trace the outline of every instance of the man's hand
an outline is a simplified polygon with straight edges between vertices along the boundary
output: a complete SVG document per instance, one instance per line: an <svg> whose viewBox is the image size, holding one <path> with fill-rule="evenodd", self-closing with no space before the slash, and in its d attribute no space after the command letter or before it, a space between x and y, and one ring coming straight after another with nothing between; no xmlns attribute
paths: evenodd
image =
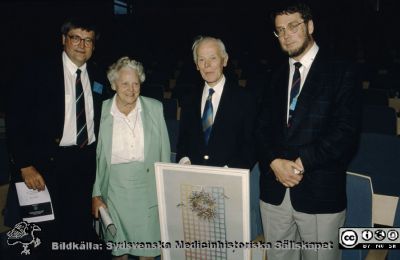
<svg viewBox="0 0 400 260"><path fill-rule="evenodd" d="M303 175L301 174L294 174L295 170L302 172L303 168L298 164L292 161L283 159L276 159L271 162L270 166L274 173L276 177L276 180L286 187L293 187L299 184L303 177Z"/></svg>
<svg viewBox="0 0 400 260"><path fill-rule="evenodd" d="M41 174L32 166L27 166L29 167L21 168L21 172L22 178L29 189L33 189L36 190L41 191L45 189L45 182Z"/></svg>
<svg viewBox="0 0 400 260"><path fill-rule="evenodd" d="M97 219L99 216L99 208L102 207L107 208L106 204L103 202L100 196L97 196L92 198L92 215Z"/></svg>
<svg viewBox="0 0 400 260"><path fill-rule="evenodd" d="M300 166L303 170L301 171L297 171L296 174L303 174L304 172L304 166L303 165L300 157L298 157L295 161L296 164Z"/></svg>

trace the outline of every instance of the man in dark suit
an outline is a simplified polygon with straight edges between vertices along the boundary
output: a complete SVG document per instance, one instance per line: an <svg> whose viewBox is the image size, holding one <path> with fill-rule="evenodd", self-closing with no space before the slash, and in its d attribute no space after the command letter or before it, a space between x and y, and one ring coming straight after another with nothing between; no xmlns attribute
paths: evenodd
<svg viewBox="0 0 400 260"><path fill-rule="evenodd" d="M189 102L182 107L178 145L177 161L188 162L198 165L223 166L251 169L254 163L253 143L253 128L256 111L255 100L247 90L238 86L238 84L228 81L223 74L223 68L227 66L228 56L222 40L211 37L201 37L193 43L193 55L196 66L205 82L203 87L194 92Z"/></svg>
<svg viewBox="0 0 400 260"><path fill-rule="evenodd" d="M38 223L42 230L38 235L44 243L40 249L51 250L49 241L87 241L96 238L92 227L91 210L91 192L94 181L96 169L95 155L97 134L99 126L102 101L107 97L101 75L93 64L88 62L92 55L95 46L96 34L95 27L88 21L81 19L72 19L65 22L62 27L62 42L64 49L61 55L52 61L37 60L21 77L21 82L11 95L9 108L7 112L7 135L10 151L10 155L14 169L13 182L24 181L28 188L41 191L48 187L53 204L55 220L51 221ZM83 250L76 255L84 254ZM52 250L51 255L57 252Z"/></svg>
<svg viewBox="0 0 400 260"><path fill-rule="evenodd" d="M289 57L288 61L275 71L263 102L257 125L256 138L261 170L260 185L260 203L265 239L270 242L283 241L320 242L325 243L332 248L328 250L280 250L276 248L267 251L268 259L300 259L300 255L305 259L340 259L340 252L338 248L338 228L344 224L346 204L346 169L355 149L359 132L359 122L361 107L358 85L351 65L345 62L329 59L324 51L319 49L313 38L314 25L310 8L300 2L276 10L272 16L275 27L275 35L278 39L282 49Z"/></svg>

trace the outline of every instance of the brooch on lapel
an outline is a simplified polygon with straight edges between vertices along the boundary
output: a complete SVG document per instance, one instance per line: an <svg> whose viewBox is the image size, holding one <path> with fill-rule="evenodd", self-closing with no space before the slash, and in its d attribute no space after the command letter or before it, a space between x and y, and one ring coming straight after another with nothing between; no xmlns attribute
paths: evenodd
<svg viewBox="0 0 400 260"><path fill-rule="evenodd" d="M100 94L102 94L103 89L103 85L95 81L94 80L93 87L93 92Z"/></svg>

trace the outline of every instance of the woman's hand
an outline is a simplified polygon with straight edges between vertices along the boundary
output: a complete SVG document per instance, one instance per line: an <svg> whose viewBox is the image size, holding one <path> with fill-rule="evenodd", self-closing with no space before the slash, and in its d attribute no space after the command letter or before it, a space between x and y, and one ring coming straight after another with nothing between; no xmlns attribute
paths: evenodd
<svg viewBox="0 0 400 260"><path fill-rule="evenodd" d="M106 204L103 202L100 196L97 196L92 198L92 212L93 216L97 219L99 216L99 208L102 207L107 208Z"/></svg>

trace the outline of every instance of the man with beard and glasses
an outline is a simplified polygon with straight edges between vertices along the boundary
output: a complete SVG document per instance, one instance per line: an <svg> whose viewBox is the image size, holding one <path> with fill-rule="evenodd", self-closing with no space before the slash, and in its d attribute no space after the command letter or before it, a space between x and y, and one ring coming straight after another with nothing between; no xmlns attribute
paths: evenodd
<svg viewBox="0 0 400 260"><path fill-rule="evenodd" d="M352 65L342 60L329 58L326 52L316 44L313 37L314 23L310 8L303 3L295 3L278 9L272 13L276 36L284 53L290 57L274 73L262 104L262 110L258 117L256 132L256 141L261 170L260 185L260 203L265 239L274 245L278 241L287 241L290 250L275 247L267 251L269 260L282 259L340 259L340 252L338 248L338 229L344 224L346 208L346 170L349 162L354 153L359 135L361 110L360 93ZM298 245L304 245L310 242L325 243L329 249L309 250L299 249Z"/></svg>

